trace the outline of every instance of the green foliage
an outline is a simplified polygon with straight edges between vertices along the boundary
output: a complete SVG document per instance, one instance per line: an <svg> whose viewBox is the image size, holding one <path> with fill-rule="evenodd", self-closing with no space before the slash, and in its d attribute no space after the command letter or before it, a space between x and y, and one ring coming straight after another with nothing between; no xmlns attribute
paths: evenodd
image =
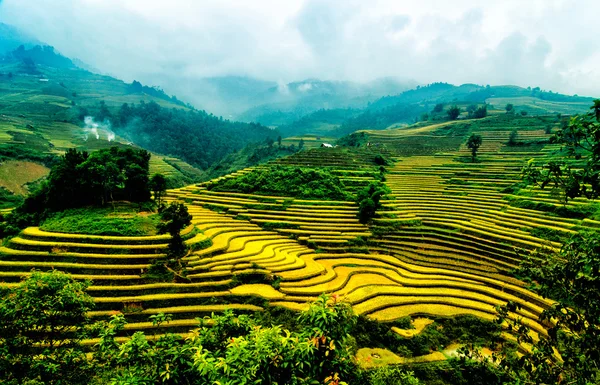
<svg viewBox="0 0 600 385"><path fill-rule="evenodd" d="M381 206L380 200L392 191L386 185L380 182L371 182L369 185L358 191L356 198L356 202L359 207L359 212L358 216L361 223L367 223L375 216L376 212Z"/></svg>
<svg viewBox="0 0 600 385"><path fill-rule="evenodd" d="M55 155L45 153L28 147L12 145L4 145L0 147L0 162L8 160L23 160L35 162L43 164L48 167L52 167L59 161L59 157Z"/></svg>
<svg viewBox="0 0 600 385"><path fill-rule="evenodd" d="M150 215L142 214L132 205L124 204L120 204L113 207L91 207L75 209L70 209L55 213L50 214L40 226L42 230L67 233L72 233L113 236L136 236L155 235L157 232L157 227L159 220L158 215L154 214Z"/></svg>
<svg viewBox="0 0 600 385"><path fill-rule="evenodd" d="M88 335L86 327L89 323L86 313L94 307L93 299L85 292L90 282L77 282L65 274L55 271L45 273L35 272L16 287L4 287L0 289L0 375L4 384L17 385L28 383L51 384L87 384L92 373L92 368L79 342Z"/></svg>
<svg viewBox="0 0 600 385"><path fill-rule="evenodd" d="M509 146L513 146L517 144L518 136L518 131L515 129L513 129L510 134L509 137L509 139L507 143Z"/></svg>
<svg viewBox="0 0 600 385"><path fill-rule="evenodd" d="M432 111L432 112L437 113L439 113L443 112L444 105L443 103L439 103L435 105Z"/></svg>
<svg viewBox="0 0 600 385"><path fill-rule="evenodd" d="M351 147L362 147L369 142L369 135L364 132L356 132L345 136L337 140L336 143L338 146Z"/></svg>
<svg viewBox="0 0 600 385"><path fill-rule="evenodd" d="M236 316L229 310L220 315L211 314L210 325L201 320L201 328L194 330L186 340L170 334L163 335L152 341L141 332L135 333L131 339L124 343L117 343L115 339L126 323L122 315L115 315L101 330L96 357L105 377L112 378L111 384L232 384L308 384L312 383L335 384L350 383L361 374L352 359L353 352L349 347L349 333L357 319L349 305L339 302L334 298L322 296L298 317L296 331L290 331L278 326L261 327L250 317L243 315ZM157 324L169 322L169 316L157 315L152 321Z"/></svg>
<svg viewBox="0 0 600 385"><path fill-rule="evenodd" d="M472 162L475 162L477 152L482 143L482 138L480 135L476 134L471 134L468 139L467 142L467 147L471 150L472 158Z"/></svg>
<svg viewBox="0 0 600 385"><path fill-rule="evenodd" d="M456 120L460 114L461 113L461 109L456 105L452 105L447 111L448 118L451 120Z"/></svg>
<svg viewBox="0 0 600 385"><path fill-rule="evenodd" d="M166 195L167 185L167 179L161 174L156 174L152 176L149 182L149 186L153 194L154 200L158 207L160 207L162 203L162 198Z"/></svg>
<svg viewBox="0 0 600 385"><path fill-rule="evenodd" d="M268 146L260 144L249 144L241 150L228 155L218 162L213 164L205 173L201 179L208 180L224 175L252 166L264 163L270 160L290 155L299 151L295 145L285 146Z"/></svg>
<svg viewBox="0 0 600 385"><path fill-rule="evenodd" d="M508 103L505 107L506 112L509 113L514 113L514 105L510 103Z"/></svg>
<svg viewBox="0 0 600 385"><path fill-rule="evenodd" d="M91 205L102 205L117 200L127 200L133 202L144 202L149 200L150 196L148 173L150 155L147 151L128 148L110 147L112 148L99 150L90 154L73 149L69 149L52 168L46 181L18 207L5 217L5 223L0 224L0 237L17 234L18 230L31 225L37 225L52 212Z"/></svg>
<svg viewBox="0 0 600 385"><path fill-rule="evenodd" d="M0 209L2 209L14 207L22 203L24 198L22 196L14 194L5 188L0 185Z"/></svg>
<svg viewBox="0 0 600 385"><path fill-rule="evenodd" d="M595 100L590 113L586 115L572 117L567 127L561 128L554 136L551 141L562 145L563 152L554 160L539 166L532 158L523 169L523 175L527 182L537 184L542 188L550 186L554 189L561 191L565 202L576 197L584 196L590 199L594 199L600 197L600 100Z"/></svg>
<svg viewBox="0 0 600 385"><path fill-rule="evenodd" d="M212 183L206 187L214 191L226 191L246 193L256 193L270 195L288 196L300 198L308 198L334 200L353 200L352 195L345 190L345 186L338 177L325 170L280 166L276 166L266 169L255 170L235 178L223 179Z"/></svg>
<svg viewBox="0 0 600 385"><path fill-rule="evenodd" d="M369 378L370 384L375 385L387 385L391 384L400 385L418 385L422 383L418 379L414 377L414 372L407 371L403 369L397 367L385 366L382 367L376 368L369 373Z"/></svg>
<svg viewBox="0 0 600 385"><path fill-rule="evenodd" d="M511 206L522 208L542 211L568 218L577 218L581 219L586 218L595 218L598 210L596 206L591 204L587 205L567 206L529 200L526 199L505 197L509 201Z"/></svg>
<svg viewBox="0 0 600 385"><path fill-rule="evenodd" d="M377 154L374 158L373 160L375 164L382 166L389 166L391 163L391 161L382 155L381 154ZM382 172L383 172L386 170L384 169Z"/></svg>
<svg viewBox="0 0 600 385"><path fill-rule="evenodd" d="M381 109L376 109L370 108L361 114L354 117L350 118L343 122L339 128L333 132L334 135L340 137L359 130L372 129L379 130L384 129L392 125L400 123L410 124L424 112L426 112L425 108L419 104L399 103L387 106Z"/></svg>
<svg viewBox="0 0 600 385"><path fill-rule="evenodd" d="M158 226L158 233L163 234L167 233L171 235L171 239L169 244L168 255L169 258L180 258L184 256L187 249L181 236L181 230L190 225L191 224L192 216L188 211L187 207L184 203L173 202L165 207L161 208L159 214L162 221Z"/></svg>
<svg viewBox="0 0 600 385"><path fill-rule="evenodd" d="M522 265L519 274L527 277L536 283L536 291L546 298L551 298L557 302L541 313L540 322L548 326L548 338L541 338L536 341L531 336L529 328L517 319L508 317L521 307L512 301L506 305L497 307L499 324L506 322L519 343L532 344L532 352L518 357L510 346L489 360L483 359L474 352L470 351L471 357L485 365L500 368L510 379L510 384L541 384L560 383L582 385L594 384L600 382L600 357L598 350L600 343L600 287L597 282L600 277L600 234L594 232L575 235L565 242L560 252L544 256L546 262L540 263L536 255L529 256ZM560 354L561 360L556 359L555 351Z"/></svg>
<svg viewBox="0 0 600 385"><path fill-rule="evenodd" d="M479 107L473 112L472 117L475 119L479 119L483 118L487 116L487 105L484 105Z"/></svg>
<svg viewBox="0 0 600 385"><path fill-rule="evenodd" d="M120 135L129 139L146 149L160 153L176 156L197 167L205 169L222 159L227 155L238 150L251 143L264 142L266 138L273 140L278 136L278 132L260 124L233 122L212 115L202 111L163 108L154 102L146 103L142 102L138 105L124 104L112 120L115 132Z"/></svg>

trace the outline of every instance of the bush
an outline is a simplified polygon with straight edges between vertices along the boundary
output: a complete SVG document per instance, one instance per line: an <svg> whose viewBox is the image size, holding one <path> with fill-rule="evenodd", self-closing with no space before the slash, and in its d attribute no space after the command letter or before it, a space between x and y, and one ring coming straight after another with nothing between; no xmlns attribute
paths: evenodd
<svg viewBox="0 0 600 385"><path fill-rule="evenodd" d="M225 179L214 182L206 187L210 190L249 193L256 193L270 195L290 196L298 198L306 198L332 200L352 200L352 195L345 190L345 186L338 177L325 170L280 166L276 166L266 169L255 170L251 172L235 178Z"/></svg>
<svg viewBox="0 0 600 385"><path fill-rule="evenodd" d="M40 226L41 230L68 233L75 233L95 235L118 236L138 236L155 235L157 232L157 226L159 222L159 218L157 214L149 215L140 215L134 205L120 204L113 209L106 207L102 208L94 207L71 209L56 213L51 214Z"/></svg>
<svg viewBox="0 0 600 385"><path fill-rule="evenodd" d="M361 223L368 223L375 215L377 210L381 207L380 200L392 191L384 184L380 182L372 182L367 186L365 187L357 193L356 201L359 207L359 212L358 216Z"/></svg>

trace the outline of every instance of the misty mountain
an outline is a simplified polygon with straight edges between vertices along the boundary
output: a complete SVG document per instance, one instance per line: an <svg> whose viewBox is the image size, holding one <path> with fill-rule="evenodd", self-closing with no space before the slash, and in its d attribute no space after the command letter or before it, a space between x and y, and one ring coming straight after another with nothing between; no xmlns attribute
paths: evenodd
<svg viewBox="0 0 600 385"><path fill-rule="evenodd" d="M0 56L7 52L15 50L19 46L23 45L28 48L33 46L43 44L35 38L28 35L20 31L16 28L12 26L2 23L0 23Z"/></svg>
<svg viewBox="0 0 600 385"><path fill-rule="evenodd" d="M270 126L277 126L290 123L305 115L321 109L354 108L363 108L370 102L386 95L394 95L417 85L415 81L404 81L393 78L384 78L365 83L346 81L327 81L316 79L309 79L287 83L278 82L246 76L224 76L195 79L190 77L182 81L179 73L166 73L152 79L153 84L160 84L164 89L175 93L198 108L232 119L248 122L255 122Z"/></svg>
<svg viewBox="0 0 600 385"><path fill-rule="evenodd" d="M370 105L369 110L373 111L382 109L399 104L409 104L418 103L424 105L431 105L439 103L450 103L455 101L479 103L484 103L493 98L506 98L531 97L542 100L561 102L585 103L590 102L594 99L590 97L583 97L575 95L571 96L542 90L538 87L530 88L526 88L510 85L491 86L489 85L464 84L458 86L446 83L433 83L426 86L418 86L414 89L409 90L396 95L383 97Z"/></svg>
<svg viewBox="0 0 600 385"><path fill-rule="evenodd" d="M268 89L258 100L264 100L265 102L247 110L237 118L243 121L254 121L265 125L274 126L289 124L303 116L322 109L333 109L364 108L371 102L385 95L397 94L416 85L415 81L404 81L393 78L384 78L365 83L346 81L324 81L317 79L312 79L284 84Z"/></svg>

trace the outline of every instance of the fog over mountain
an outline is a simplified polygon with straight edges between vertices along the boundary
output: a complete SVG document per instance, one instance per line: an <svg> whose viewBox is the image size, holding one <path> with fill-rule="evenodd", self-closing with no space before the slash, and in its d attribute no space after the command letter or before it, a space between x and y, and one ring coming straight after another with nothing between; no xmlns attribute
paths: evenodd
<svg viewBox="0 0 600 385"><path fill-rule="evenodd" d="M596 29L596 19L600 11L600 2L592 0L544 0L491 2L459 0L451 2L431 0L413 1L375 0L369 2L350 0L331 1L315 0L295 1L171 0L0 0L0 22L14 26L25 35L34 37L51 45L67 56L79 59L102 72L130 81L137 79L145 84L156 85L195 104L225 113L228 107L219 105L221 99L207 98L215 84L205 79L235 75L249 89L256 87L256 96L278 84L280 91L286 83L312 78L324 80L366 82L385 77L397 78L402 83L412 82L426 83L441 81L453 83L502 84L537 86L557 92L586 95L600 95L600 41L588 32Z"/></svg>

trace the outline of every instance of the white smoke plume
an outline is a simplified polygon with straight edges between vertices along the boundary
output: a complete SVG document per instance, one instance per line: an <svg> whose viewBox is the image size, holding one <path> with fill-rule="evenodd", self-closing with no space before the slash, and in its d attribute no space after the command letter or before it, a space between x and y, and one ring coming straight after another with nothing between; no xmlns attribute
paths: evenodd
<svg viewBox="0 0 600 385"><path fill-rule="evenodd" d="M109 142L114 141L116 136L114 132L112 131L110 122L107 120L100 122L95 121L94 117L90 116L86 116L84 119L84 140L87 141L91 133L97 140L104 139Z"/></svg>

